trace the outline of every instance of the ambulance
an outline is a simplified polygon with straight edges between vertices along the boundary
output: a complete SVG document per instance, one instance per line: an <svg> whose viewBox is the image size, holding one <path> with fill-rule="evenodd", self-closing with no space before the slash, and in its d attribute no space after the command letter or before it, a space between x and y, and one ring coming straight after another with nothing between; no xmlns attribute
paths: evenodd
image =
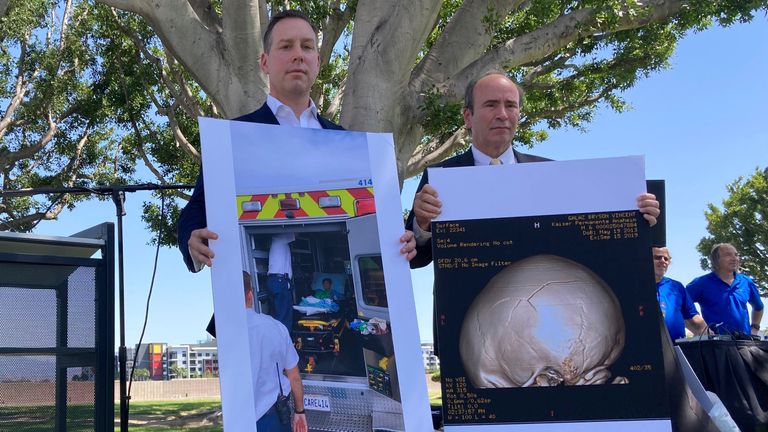
<svg viewBox="0 0 768 432"><path fill-rule="evenodd" d="M293 296L295 305L293 325L289 330L300 358L299 363L304 385L304 403L310 429L321 431L404 431L401 401L391 335L388 325L388 306L376 219L376 208L371 180L363 179L333 184L334 189L323 189L316 186L298 187L276 193L242 194L238 191L237 206L243 256L247 257L249 270L259 300L256 307L260 312L269 313L272 306L266 284L272 237L289 233L295 238L290 244ZM338 309L314 314L305 314L302 307L324 287L332 286L330 296ZM372 321L384 325L372 326Z"/></svg>

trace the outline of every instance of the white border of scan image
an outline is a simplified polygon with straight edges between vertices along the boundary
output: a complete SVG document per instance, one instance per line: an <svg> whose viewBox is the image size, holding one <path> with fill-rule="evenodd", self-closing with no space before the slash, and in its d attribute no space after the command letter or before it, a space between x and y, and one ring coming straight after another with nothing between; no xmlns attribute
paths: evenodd
<svg viewBox="0 0 768 432"><path fill-rule="evenodd" d="M644 156L629 156L612 158L516 164L484 167L429 168L430 183L439 193L443 207L436 221L470 220L509 217L516 217L609 211L637 210L636 197L646 191ZM639 419L635 420L584 421L578 422L463 425L449 425L445 427L445 432L504 431L602 432L672 432L670 419ZM518 185L518 187L491 187L487 185ZM523 407L511 407L508 409L526 409Z"/></svg>

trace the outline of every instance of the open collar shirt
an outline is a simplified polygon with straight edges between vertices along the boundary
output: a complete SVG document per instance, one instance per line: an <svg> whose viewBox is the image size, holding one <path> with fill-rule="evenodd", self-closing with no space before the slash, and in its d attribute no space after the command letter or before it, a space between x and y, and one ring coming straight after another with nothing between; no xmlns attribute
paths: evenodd
<svg viewBox="0 0 768 432"><path fill-rule="evenodd" d="M292 109L271 95L267 95L266 103L275 116L281 126L290 126L307 128L320 129L322 128L317 117L318 116L317 107L311 99L309 105L301 114L297 119Z"/></svg>

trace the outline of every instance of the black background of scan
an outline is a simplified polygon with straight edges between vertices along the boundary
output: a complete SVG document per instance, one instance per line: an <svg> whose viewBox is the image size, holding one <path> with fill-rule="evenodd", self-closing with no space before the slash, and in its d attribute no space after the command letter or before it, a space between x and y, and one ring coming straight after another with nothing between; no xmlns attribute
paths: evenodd
<svg viewBox="0 0 768 432"><path fill-rule="evenodd" d="M635 212L639 236L633 239L589 240L583 236L578 226L552 228L551 223L567 221L566 215L455 221L466 229L464 233L438 233L432 226L434 259L459 257L478 258L482 261L499 260L517 261L537 254L554 254L580 263L602 278L613 290L621 305L626 328L626 342L623 352L610 369L613 377L622 376L629 378L629 385L564 386L527 388L475 389L467 377L467 390L491 400L488 411L496 415L496 420L450 420L445 424L557 422L571 421L669 418L668 401L664 377L659 326L659 315L653 270L650 231L640 212ZM441 269L435 268L437 318L444 317L444 324L438 324L438 334L442 377L466 377L458 350L460 330L465 314L474 299L493 276L505 267L459 269ZM436 248L435 243L441 239L449 239L454 243L474 241L513 240L513 246L470 248ZM630 371L632 365L651 365L652 371ZM638 315L642 306L643 316Z"/></svg>

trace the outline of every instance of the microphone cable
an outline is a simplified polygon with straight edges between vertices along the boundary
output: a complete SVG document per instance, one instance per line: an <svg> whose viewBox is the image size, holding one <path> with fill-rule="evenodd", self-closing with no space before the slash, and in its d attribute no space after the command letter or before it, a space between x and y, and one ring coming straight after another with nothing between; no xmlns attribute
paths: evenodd
<svg viewBox="0 0 768 432"><path fill-rule="evenodd" d="M165 195L161 190L160 194L161 198L160 221L157 234L156 247L151 280L146 302L144 320L141 333L138 341L137 348L134 353L130 377L128 381L127 399L128 404L130 404L130 400L131 388L136 368L136 364L148 321L149 308L153 290L156 274L160 247L165 217Z"/></svg>

